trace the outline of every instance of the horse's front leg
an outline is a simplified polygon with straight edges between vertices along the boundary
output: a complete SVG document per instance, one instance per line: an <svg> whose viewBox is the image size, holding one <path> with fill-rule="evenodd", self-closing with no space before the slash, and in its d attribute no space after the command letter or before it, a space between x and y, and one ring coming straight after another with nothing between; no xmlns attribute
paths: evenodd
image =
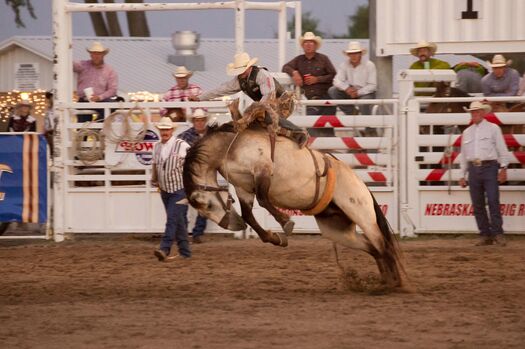
<svg viewBox="0 0 525 349"><path fill-rule="evenodd" d="M285 247L288 245L287 237L279 234L268 231L261 227L255 218L253 214L253 204L254 194L251 194L237 190L237 196L238 196L241 209L241 213L242 217L249 226L253 228L263 242L269 242L273 244L278 246Z"/></svg>
<svg viewBox="0 0 525 349"><path fill-rule="evenodd" d="M257 199L260 205L266 209L277 221L282 227L285 234L287 235L291 235L293 231L294 223L288 215L278 210L270 201L269 196L269 192L271 181L271 171L266 168L260 170L256 176L255 181L255 190Z"/></svg>

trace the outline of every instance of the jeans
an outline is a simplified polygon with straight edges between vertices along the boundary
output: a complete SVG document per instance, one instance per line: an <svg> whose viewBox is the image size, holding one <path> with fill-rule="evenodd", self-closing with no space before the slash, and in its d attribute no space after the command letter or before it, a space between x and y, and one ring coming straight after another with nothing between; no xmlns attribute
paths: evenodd
<svg viewBox="0 0 525 349"><path fill-rule="evenodd" d="M94 114L81 114L77 115L77 122L80 123L95 121L100 120L104 120L104 109L94 109ZM113 102L117 101L116 97L110 97L100 101L98 102ZM84 97L78 100L78 102L79 102L85 103L90 102Z"/></svg>
<svg viewBox="0 0 525 349"><path fill-rule="evenodd" d="M494 236L498 234L503 234L502 219L500 209L498 176L499 164L496 161L480 166L469 165L468 170L469 190L473 207L474 214L479 231L482 236ZM490 213L490 221L488 217L485 205L486 205L485 194L487 199Z"/></svg>
<svg viewBox="0 0 525 349"><path fill-rule="evenodd" d="M195 224L192 231L192 236L193 238L198 237L204 235L204 232L206 228L207 222L207 218L198 214L196 218Z"/></svg>
<svg viewBox="0 0 525 349"><path fill-rule="evenodd" d="M167 255L170 254L174 239L177 243L178 251L181 256L187 258L191 257L191 252L188 239L187 224L187 214L188 206L185 204L177 204L177 202L186 197L185 196L184 188L173 193L161 191L161 196L166 212L167 219L164 233L160 245L160 249L164 251Z"/></svg>
<svg viewBox="0 0 525 349"><path fill-rule="evenodd" d="M354 99L347 95L345 91L341 90L334 86L332 86L328 91L329 96L333 99ZM339 108L347 115L353 115L356 109L355 105L340 105ZM370 115L371 111L372 105L368 104L359 105L360 114L365 115ZM371 93L364 95L360 96L356 99L375 99L375 93Z"/></svg>
<svg viewBox="0 0 525 349"><path fill-rule="evenodd" d="M306 109L306 114L309 115L335 115L336 113L336 107L332 106L308 106ZM314 100L318 99L325 100L330 99L330 96L327 94L323 96L315 96L311 98L307 98L310 100Z"/></svg>

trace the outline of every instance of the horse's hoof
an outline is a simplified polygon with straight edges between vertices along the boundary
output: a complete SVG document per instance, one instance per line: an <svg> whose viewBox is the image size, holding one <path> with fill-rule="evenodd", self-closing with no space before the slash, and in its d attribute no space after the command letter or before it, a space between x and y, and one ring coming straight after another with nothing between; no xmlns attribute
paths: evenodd
<svg viewBox="0 0 525 349"><path fill-rule="evenodd" d="M290 220L288 221L287 221L283 227L283 230L286 235L286 236L290 236L293 232L294 225L295 225L294 221Z"/></svg>
<svg viewBox="0 0 525 349"><path fill-rule="evenodd" d="M278 233L274 233L278 236L279 240L279 242L278 246L283 247L287 247L288 245L288 240L286 236Z"/></svg>

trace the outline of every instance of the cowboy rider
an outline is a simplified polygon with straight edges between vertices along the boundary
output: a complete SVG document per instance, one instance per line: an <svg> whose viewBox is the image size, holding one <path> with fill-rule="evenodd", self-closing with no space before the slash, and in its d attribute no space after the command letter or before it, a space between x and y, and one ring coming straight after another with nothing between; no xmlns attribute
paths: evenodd
<svg viewBox="0 0 525 349"><path fill-rule="evenodd" d="M274 95L278 98L284 93L284 89L270 74L266 68L253 65L258 61L258 58L250 58L249 53L244 52L234 55L234 62L227 64L227 75L234 77L232 79L222 84L218 87L199 96L190 97L191 101L204 101L223 96L234 94L241 91L257 102L266 102ZM295 125L291 122L281 117L279 119L279 126L299 136L298 143L303 145L306 141L307 135L305 130ZM267 125L271 123L270 117L267 116L264 121Z"/></svg>

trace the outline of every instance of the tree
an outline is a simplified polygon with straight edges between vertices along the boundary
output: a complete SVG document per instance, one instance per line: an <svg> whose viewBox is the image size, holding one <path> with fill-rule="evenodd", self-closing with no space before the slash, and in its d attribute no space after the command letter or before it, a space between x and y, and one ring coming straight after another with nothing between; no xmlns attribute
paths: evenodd
<svg viewBox="0 0 525 349"><path fill-rule="evenodd" d="M20 9L24 7L26 7L30 15L33 19L37 18L34 12L34 9L31 3L31 0L5 0L7 5L11 7L15 14L15 22L18 28L23 27L25 28L25 25L21 18L20 13Z"/></svg>
<svg viewBox="0 0 525 349"><path fill-rule="evenodd" d="M323 37L324 33L318 30L319 19L313 17L310 10L302 15L302 29L303 33L308 32L312 32L317 35ZM295 16L293 16L292 20L287 23L288 31L291 32L292 38L294 38L295 30Z"/></svg>
<svg viewBox="0 0 525 349"><path fill-rule="evenodd" d="M369 4L359 6L355 14L351 16L349 16L348 21L349 25L348 30L348 38L369 38Z"/></svg>
<svg viewBox="0 0 525 349"><path fill-rule="evenodd" d="M116 12L90 12L89 14L96 36L123 36L119 21ZM149 37L150 33L146 16L144 12L126 12L129 32L130 36ZM15 22L18 27L25 27L25 26L20 16L20 9L26 7L32 18L36 19L37 18L30 0L5 0L7 5L11 7L15 14ZM143 3L143 0L124 0L125 3ZM99 3L99 0L84 0L85 3ZM114 3L114 0L101 0L105 3Z"/></svg>

